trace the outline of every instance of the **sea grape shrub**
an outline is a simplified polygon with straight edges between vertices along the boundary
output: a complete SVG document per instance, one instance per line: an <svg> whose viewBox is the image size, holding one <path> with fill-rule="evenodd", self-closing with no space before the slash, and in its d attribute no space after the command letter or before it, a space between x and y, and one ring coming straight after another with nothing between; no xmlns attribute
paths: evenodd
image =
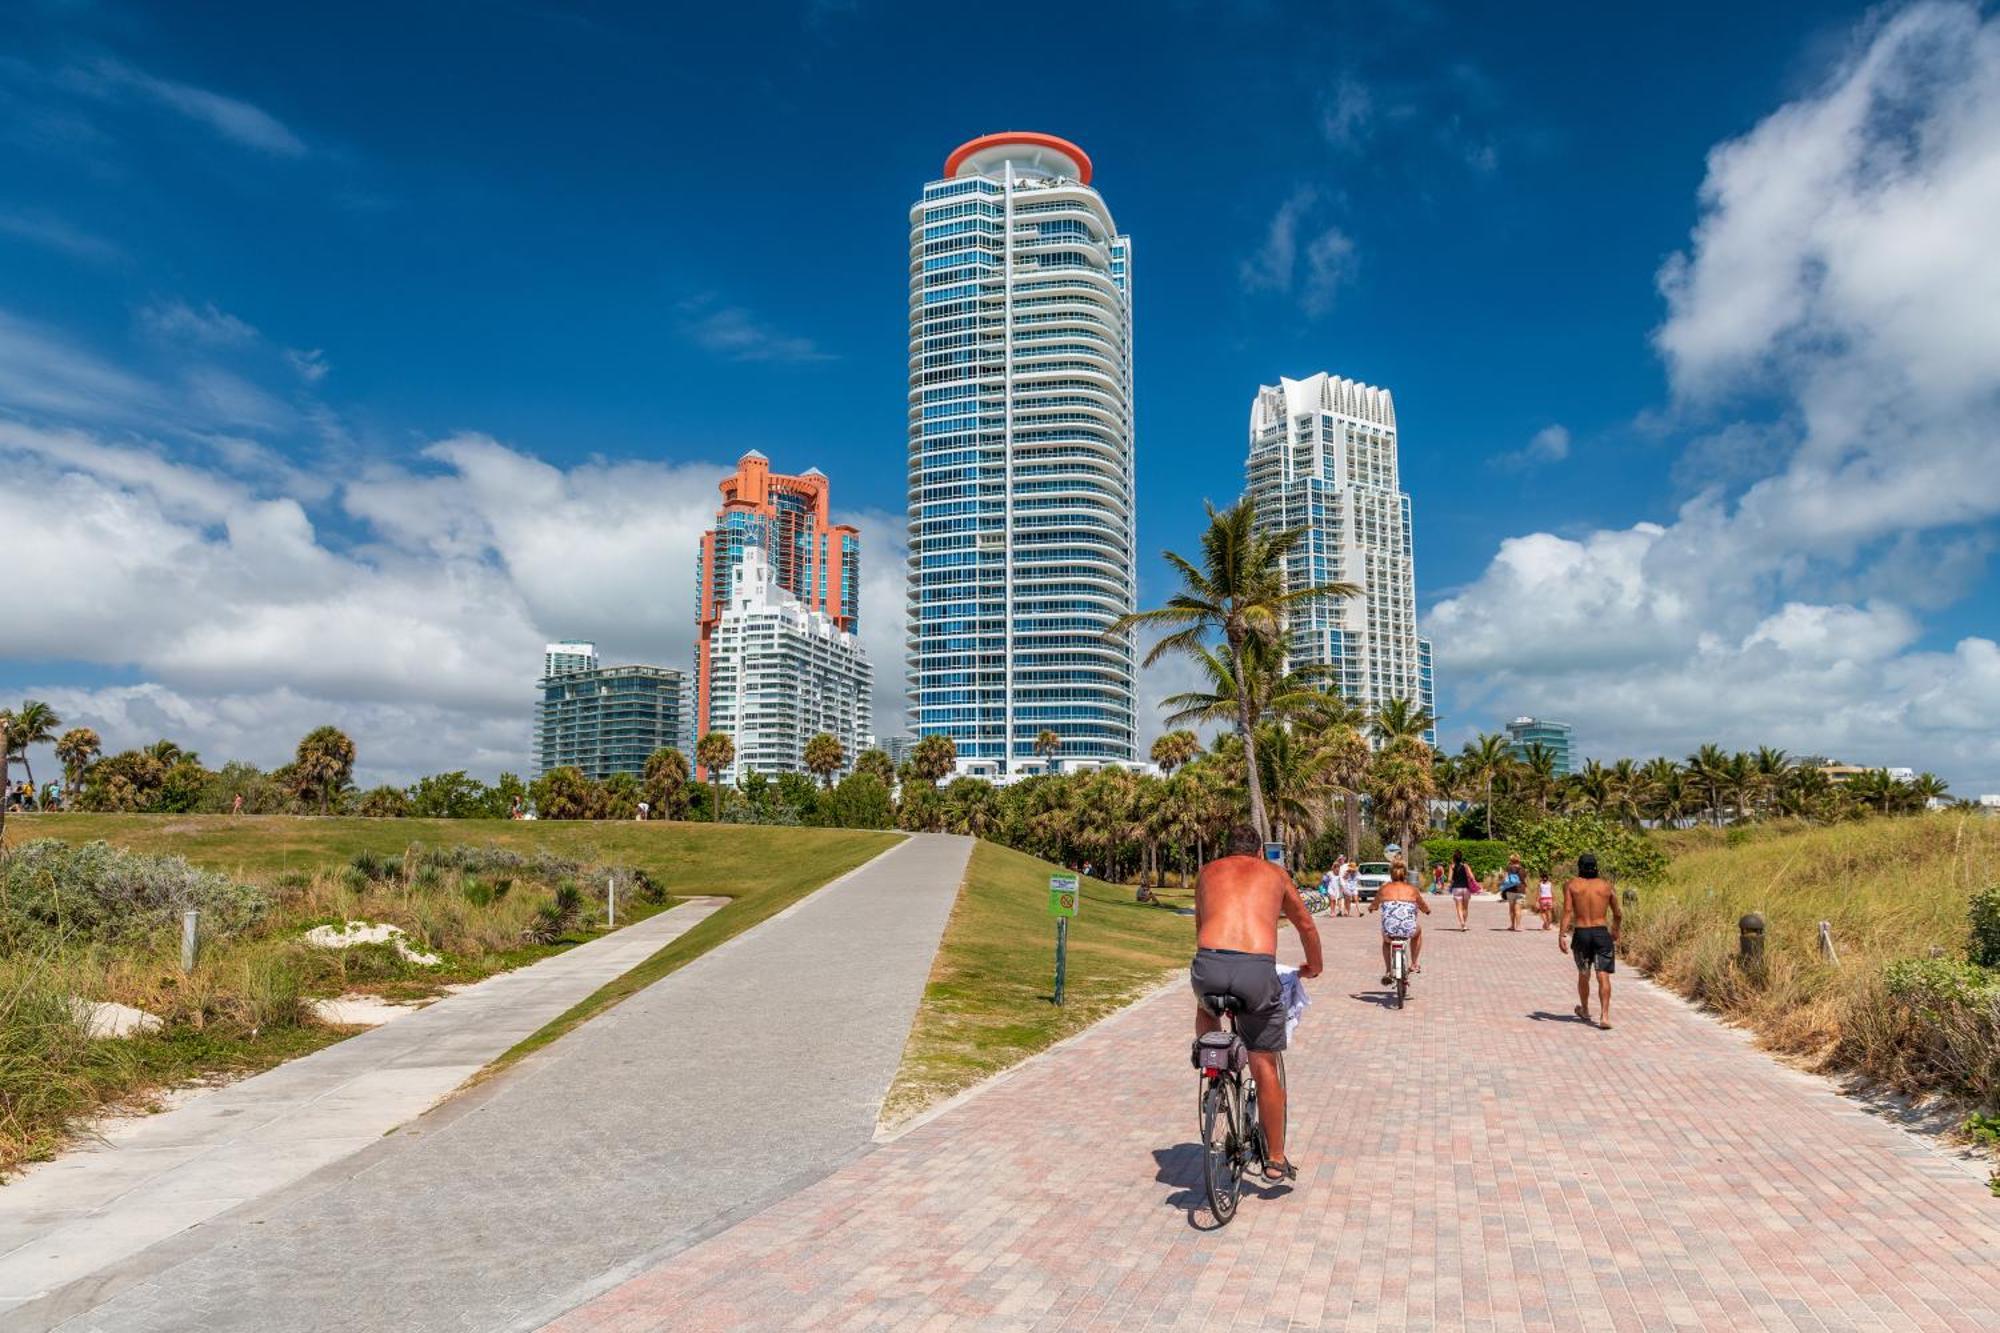
<svg viewBox="0 0 2000 1333"><path fill-rule="evenodd" d="M1992 885L1973 895L1970 905L1970 919L1971 935L1968 951L1969 962L1986 967L2000 969L2000 885Z"/></svg>
<svg viewBox="0 0 2000 1333"><path fill-rule="evenodd" d="M1593 813L1576 813L1543 818L1515 835L1511 844L1530 870L1548 870L1559 880L1572 872L1576 858L1585 852L1595 853L1602 871L1617 881L1645 883L1660 879L1669 864L1666 854L1645 834Z"/></svg>
<svg viewBox="0 0 2000 1333"><path fill-rule="evenodd" d="M272 905L264 890L190 865L183 857L140 854L99 841L76 845L54 840L37 840L0 854L0 952L74 941L123 942L140 940L157 932L178 931L183 911L199 909L203 936L210 939L243 931L261 919Z"/></svg>

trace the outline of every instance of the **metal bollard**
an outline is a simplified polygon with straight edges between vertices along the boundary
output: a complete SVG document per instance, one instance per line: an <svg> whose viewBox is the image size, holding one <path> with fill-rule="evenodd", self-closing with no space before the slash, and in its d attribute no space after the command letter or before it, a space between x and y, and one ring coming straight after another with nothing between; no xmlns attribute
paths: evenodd
<svg viewBox="0 0 2000 1333"><path fill-rule="evenodd" d="M191 973L195 965L197 954L198 924L199 909L186 909L183 915L183 924L181 940L180 965L183 973Z"/></svg>
<svg viewBox="0 0 2000 1333"><path fill-rule="evenodd" d="M615 904L616 876L607 877L607 929L615 928Z"/></svg>
<svg viewBox="0 0 2000 1333"><path fill-rule="evenodd" d="M1761 914L1753 912L1742 916L1739 921L1739 964L1747 969L1760 969L1763 965L1766 923Z"/></svg>
<svg viewBox="0 0 2000 1333"><path fill-rule="evenodd" d="M1822 920L1818 924L1818 938L1820 952L1824 960L1838 966L1840 961L1832 938L1830 922Z"/></svg>

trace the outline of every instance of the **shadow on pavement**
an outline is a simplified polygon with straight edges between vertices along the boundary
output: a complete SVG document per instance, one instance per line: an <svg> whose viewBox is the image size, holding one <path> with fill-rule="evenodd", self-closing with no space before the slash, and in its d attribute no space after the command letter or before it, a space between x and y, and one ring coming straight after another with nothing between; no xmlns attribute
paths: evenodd
<svg viewBox="0 0 2000 1333"><path fill-rule="evenodd" d="M1216 1221L1209 1209L1203 1173L1203 1150L1200 1144L1191 1142L1154 1150L1157 1182L1178 1187L1162 1201L1167 1206L1183 1211L1191 1229L1204 1232L1220 1230L1224 1224ZM1253 1164L1242 1181L1242 1197L1270 1200L1282 1198L1295 1190L1290 1182L1264 1182Z"/></svg>
<svg viewBox="0 0 2000 1333"><path fill-rule="evenodd" d="M1552 1021L1590 1026L1595 1026L1582 1019L1578 1018L1574 1012L1558 1013L1537 1010L1529 1013L1526 1017L1536 1021Z"/></svg>
<svg viewBox="0 0 2000 1333"><path fill-rule="evenodd" d="M1374 1005L1383 1008L1393 1008L1395 998L1393 990L1351 993L1349 999ZM1413 987L1410 998L1415 999L1415 991Z"/></svg>

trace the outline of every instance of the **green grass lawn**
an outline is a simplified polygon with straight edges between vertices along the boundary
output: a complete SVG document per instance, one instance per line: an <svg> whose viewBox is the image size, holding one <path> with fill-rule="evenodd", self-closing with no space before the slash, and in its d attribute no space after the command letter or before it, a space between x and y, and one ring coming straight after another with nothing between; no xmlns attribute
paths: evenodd
<svg viewBox="0 0 2000 1333"><path fill-rule="evenodd" d="M1163 906L1136 903L1133 888L1083 880L1083 903L1069 933L1066 1005L1052 1004L1055 921L1047 915L1048 875L1059 868L1028 855L981 841L975 847L882 1118L893 1124L1022 1060L1139 998L1187 963L1194 946L1193 920ZM1162 890L1166 904L1190 904L1191 890Z"/></svg>

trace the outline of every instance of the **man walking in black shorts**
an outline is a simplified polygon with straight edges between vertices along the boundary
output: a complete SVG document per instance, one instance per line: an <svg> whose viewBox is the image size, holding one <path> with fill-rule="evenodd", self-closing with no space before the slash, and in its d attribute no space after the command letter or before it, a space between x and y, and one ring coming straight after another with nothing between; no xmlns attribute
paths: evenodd
<svg viewBox="0 0 2000 1333"><path fill-rule="evenodd" d="M1579 1001L1574 1011L1578 1018L1589 1024L1590 973L1597 971L1600 1029L1610 1029L1609 1012L1617 941L1623 919L1617 895L1609 882L1599 877L1595 855L1587 852L1578 858L1578 876L1569 881L1564 891L1558 942L1561 951L1572 954L1576 963Z"/></svg>

